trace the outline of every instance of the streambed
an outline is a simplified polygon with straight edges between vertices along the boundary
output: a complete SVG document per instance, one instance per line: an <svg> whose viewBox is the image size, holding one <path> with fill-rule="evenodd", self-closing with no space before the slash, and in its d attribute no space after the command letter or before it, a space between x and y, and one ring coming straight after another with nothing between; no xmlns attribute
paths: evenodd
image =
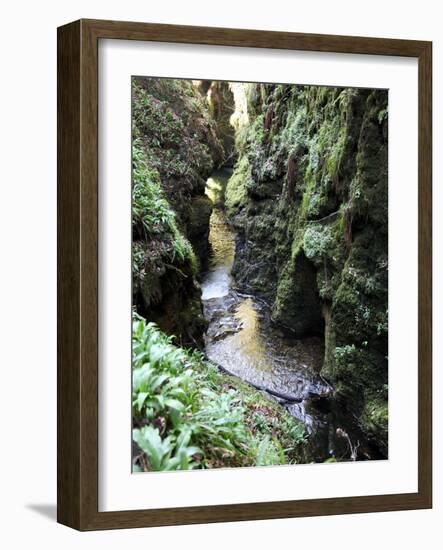
<svg viewBox="0 0 443 550"><path fill-rule="evenodd" d="M309 451L310 459L321 462L339 453L341 458L350 453L349 442L338 440L336 431L343 423L337 417L337 412L327 404L334 390L320 375L324 351L322 337L297 338L289 336L273 325L268 304L257 296L242 293L237 289L231 273L235 255L236 234L226 221L222 197L229 173L220 173L212 176L208 182L207 193L213 201L214 207L211 217L209 237L211 252L208 268L202 279L202 295L205 316L209 324L205 339L206 353L209 359L224 369L257 387L269 389L273 395L292 415L304 423L309 437ZM274 396L277 394L289 395L294 399L289 401Z"/></svg>

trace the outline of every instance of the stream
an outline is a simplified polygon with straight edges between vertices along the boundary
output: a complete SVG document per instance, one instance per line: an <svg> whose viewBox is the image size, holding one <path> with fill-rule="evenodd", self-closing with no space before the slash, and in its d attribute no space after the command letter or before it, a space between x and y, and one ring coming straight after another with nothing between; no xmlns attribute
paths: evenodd
<svg viewBox="0 0 443 550"><path fill-rule="evenodd" d="M303 422L312 442L315 433L316 444L310 445L314 460L322 461L330 456L330 437L329 423L320 412L312 413L311 398L326 396L331 392L331 388L319 375L323 359L323 340L319 337L297 339L288 337L272 324L269 305L256 296L243 294L236 287L231 273L235 254L236 233L227 223L223 207L224 188L230 173L224 172L213 175L208 181L207 193L215 205L211 215L209 237L211 252L208 269L202 279L202 295L205 316L209 324L205 340L207 357L229 372L254 385L269 389L274 392L292 396L296 402L287 402L273 397L284 404L292 415Z"/></svg>
<svg viewBox="0 0 443 550"><path fill-rule="evenodd" d="M292 338L272 324L269 305L257 296L242 293L237 287L231 273L235 255L236 233L227 222L224 211L224 192L230 173L226 171L214 174L208 181L206 191L215 206L211 215L209 237L211 253L207 270L202 279L202 297L208 328L205 338L206 356L226 371L261 389L268 390L268 395L286 407L288 412L304 424L308 435L307 456L310 461L323 462L328 459L347 460L362 458L376 458L368 446L357 441L358 433L343 409L333 397L333 389L320 374L324 352L324 343L321 337ZM277 394L289 395L292 399L280 399Z"/></svg>

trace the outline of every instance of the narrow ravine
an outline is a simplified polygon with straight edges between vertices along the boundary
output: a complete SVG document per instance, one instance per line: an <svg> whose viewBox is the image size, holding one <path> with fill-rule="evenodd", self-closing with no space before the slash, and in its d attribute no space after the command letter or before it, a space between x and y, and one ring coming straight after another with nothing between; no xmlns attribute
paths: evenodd
<svg viewBox="0 0 443 550"><path fill-rule="evenodd" d="M153 79L142 77L133 80L133 302L139 343L156 357L156 341L160 340L171 363L155 364L159 375L177 378L176 355L182 354L194 385L196 401L191 404L185 389L179 406L183 423L192 433L192 444L204 450L188 468L388 459L388 200L388 97L386 91L299 85ZM146 436L181 441L176 412L170 412L166 400L145 400L133 414L142 445ZM224 422L232 428L229 438L213 440L213 435ZM135 459L140 469L152 468L148 451L145 462ZM143 430L147 419L152 429ZM160 391L167 394L168 384Z"/></svg>
<svg viewBox="0 0 443 550"><path fill-rule="evenodd" d="M317 336L300 339L289 337L271 323L269 305L257 296L240 293L231 274L235 253L236 233L226 220L223 205L224 191L230 172L216 172L208 181L207 193L215 205L210 220L209 238L211 253L208 269L202 280L202 295L205 316L209 324L205 339L205 350L209 359L230 373L253 385L270 391L272 397L285 406L292 415L303 422L309 435L309 452L311 460L322 461L334 455L336 423L327 401L333 392L332 388L320 375L324 351L322 338ZM288 401L274 397L279 394L290 396L294 400Z"/></svg>

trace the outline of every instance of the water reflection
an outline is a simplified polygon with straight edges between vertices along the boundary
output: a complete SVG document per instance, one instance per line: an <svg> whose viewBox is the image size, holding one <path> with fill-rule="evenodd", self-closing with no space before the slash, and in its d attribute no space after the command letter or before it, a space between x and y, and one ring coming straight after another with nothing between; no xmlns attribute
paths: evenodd
<svg viewBox="0 0 443 550"><path fill-rule="evenodd" d="M224 191L228 175L218 174L208 180L207 194L214 202L214 209L211 216L209 241L212 253L209 264L209 268L202 281L202 295L204 303L205 315L209 323L206 339L206 352L209 358L231 372L248 381L299 398L307 397L319 379L318 375L323 359L323 339L315 337L299 340L286 337L271 325L269 307L256 297L242 295L234 289L231 273L235 252L235 233L228 225L222 208Z"/></svg>
<svg viewBox="0 0 443 550"><path fill-rule="evenodd" d="M235 233L226 221L223 209L223 198L229 174L218 173L208 180L207 193L215 205L210 220L210 239L211 256L208 270L202 281L202 294L205 316L208 322L208 329L205 337L206 353L210 359L228 371L253 384L299 399L298 403L279 400L293 416L303 422L309 435L309 460L320 462L332 457L342 460L349 460L349 450L343 438L337 438L337 431L345 427L356 441L360 437L359 430L353 431L356 426L349 426L349 415L335 399L329 400L316 399L330 394L331 388L320 374L324 353L324 340L319 337L298 339L289 337L272 324L268 305L258 298L238 292L231 274L235 253ZM361 458L379 458L368 446L361 447Z"/></svg>
<svg viewBox="0 0 443 550"><path fill-rule="evenodd" d="M235 251L235 235L225 221L223 212L218 208L214 208L210 220L210 243L211 255L209 263L209 269L203 280L202 287L202 299L206 300L214 298L226 296L230 291L232 279L231 274Z"/></svg>

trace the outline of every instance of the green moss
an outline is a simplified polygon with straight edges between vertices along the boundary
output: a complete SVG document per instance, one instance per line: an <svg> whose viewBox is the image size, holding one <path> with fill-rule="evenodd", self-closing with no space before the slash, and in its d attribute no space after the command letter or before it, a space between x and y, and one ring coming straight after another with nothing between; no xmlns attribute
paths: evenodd
<svg viewBox="0 0 443 550"><path fill-rule="evenodd" d="M227 184L225 194L225 203L228 215L229 216L235 216L244 205L247 195L246 186L247 181L250 176L250 168L249 161L247 156L243 156L237 164L233 174Z"/></svg>
<svg viewBox="0 0 443 550"><path fill-rule="evenodd" d="M312 224L307 227L303 236L303 248L308 259L312 260L317 265L322 265L323 261L330 253L334 245L334 237L331 228L331 226L327 225Z"/></svg>
<svg viewBox="0 0 443 550"><path fill-rule="evenodd" d="M365 404L376 398L382 402L385 398L377 393L387 382L387 220L387 92L382 90L345 89L310 86L250 85L248 112L253 130L242 136L243 150L235 173L248 166L242 178L231 179L229 195L240 195L229 212L238 218L237 226L241 237L234 265L237 282L273 301L273 319L298 333L303 333L302 321L314 310L315 314L311 320L314 327L319 311L324 320L325 349L324 370L341 394L348 396L355 416L360 418ZM273 117L266 140L262 132L266 115L272 111ZM309 288L314 289L318 302L307 298Z"/></svg>
<svg viewBox="0 0 443 550"><path fill-rule="evenodd" d="M324 339L325 347L324 362L322 371L326 377L332 380L336 379L335 359L336 355L336 342L334 322L333 321L330 303L324 302L322 309L323 316L325 323L325 330Z"/></svg>
<svg viewBox="0 0 443 550"><path fill-rule="evenodd" d="M314 192L316 186L316 182L315 175L310 164L307 170L306 170L304 178L305 188L303 194L299 216L300 220L306 219L312 214L317 214L318 210L315 205Z"/></svg>
<svg viewBox="0 0 443 550"><path fill-rule="evenodd" d="M323 325L321 306L316 281L316 271L312 263L307 259L303 249L299 248L298 254L293 255L284 268L278 281L277 292L272 311L273 319L291 330L298 336L315 333L321 333Z"/></svg>
<svg viewBox="0 0 443 550"><path fill-rule="evenodd" d="M150 164L158 170L162 182L174 180L187 187L183 191L195 192L198 188L202 194L205 188L201 186L201 179L208 177L216 162L221 162L224 153L223 148L216 134L215 127L209 116L208 107L201 95L193 86L191 82L169 79L141 78L133 78L133 138L140 139ZM172 201L174 197L174 192L168 198ZM164 190L169 191L168 185Z"/></svg>
<svg viewBox="0 0 443 550"><path fill-rule="evenodd" d="M361 418L362 427L365 432L371 434L372 437L382 444L386 453L388 452L387 444L388 440L388 422L389 418L388 413L388 408L387 395L373 399L368 399L365 404Z"/></svg>
<svg viewBox="0 0 443 550"><path fill-rule="evenodd" d="M133 302L137 311L160 325L164 330L175 334L187 345L202 345L202 335L206 325L202 312L201 292L197 279L200 258L207 256L210 207L209 199L204 196L205 181L217 163L223 159L223 150L208 112L208 105L190 81L136 77L132 81L133 176L132 202L133 234Z"/></svg>
<svg viewBox="0 0 443 550"><path fill-rule="evenodd" d="M294 290L294 265L293 261L288 261L281 273L279 278L276 296L273 306L272 313L273 319L278 322L285 324L285 319L284 319L287 309L287 305L291 300Z"/></svg>
<svg viewBox="0 0 443 550"><path fill-rule="evenodd" d="M275 136L273 147L276 150L283 150L288 154L292 154L297 152L297 150L306 145L307 141L306 125L307 117L307 110L305 106L301 106L295 112L289 111L286 116L285 126L280 133Z"/></svg>
<svg viewBox="0 0 443 550"><path fill-rule="evenodd" d="M342 126L339 130L337 136L333 136L336 138L331 146L330 145L329 153L326 158L325 166L327 175L331 180L337 184L337 180L339 176L339 171L343 156L344 155L348 137L347 128L346 126Z"/></svg>

